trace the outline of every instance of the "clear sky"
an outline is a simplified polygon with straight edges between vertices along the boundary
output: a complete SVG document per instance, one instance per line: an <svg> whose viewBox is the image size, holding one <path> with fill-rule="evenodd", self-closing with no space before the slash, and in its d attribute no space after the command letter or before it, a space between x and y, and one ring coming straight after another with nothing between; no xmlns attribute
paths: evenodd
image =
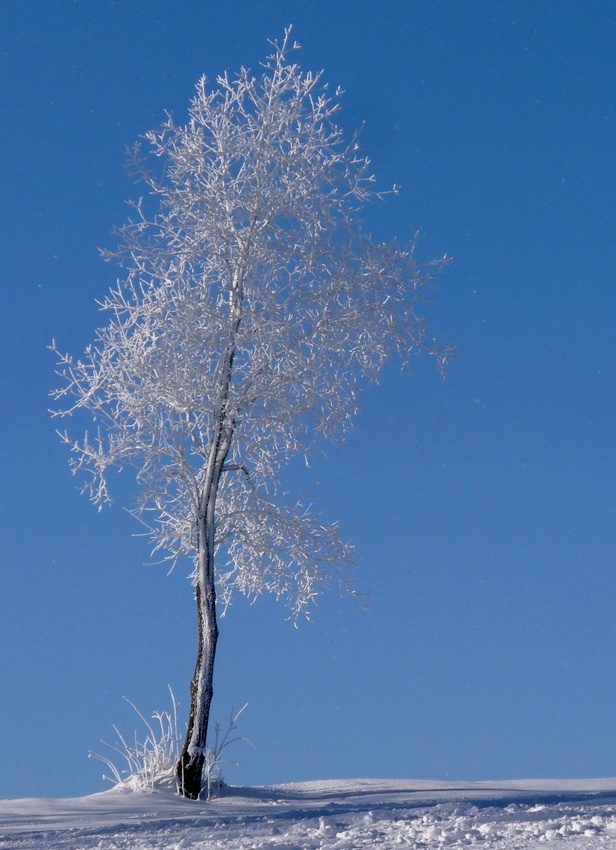
<svg viewBox="0 0 616 850"><path fill-rule="evenodd" d="M54 365L47 344L80 354L101 322L95 303L115 280L115 270L98 259L97 247L113 245L110 229L126 220L125 200L139 194L123 170L124 147L161 122L167 109L182 121L198 77L258 64L289 22L303 48L298 61L346 90L341 120L349 134L365 120L362 142L383 189L397 181L402 195L367 211L368 226L379 238L404 238L421 226L419 257L454 256L426 313L459 351L443 383L428 360L419 358L411 375L392 369L363 398L363 409L348 443L293 475L296 488L318 487L319 499L360 549L359 589L373 591L367 614L350 598L324 597L311 623L294 629L273 601L237 602L221 624L213 714L223 722L232 708L250 702L240 728L258 747L235 752L243 767L226 771L230 782L256 784L335 777L476 779L616 775L615 270L616 5L608 0L481 2L474 0L237 0L233 3L159 0L24 1L0 4L2 255L0 479L0 796L69 796L102 790L101 765L86 758L117 725L130 736L135 724L124 694L146 713L168 706L167 684L172 686L185 713L196 648L196 622L186 564L167 577L164 566L144 566L150 555L121 491L114 506L100 514L78 492L49 414Z"/></svg>

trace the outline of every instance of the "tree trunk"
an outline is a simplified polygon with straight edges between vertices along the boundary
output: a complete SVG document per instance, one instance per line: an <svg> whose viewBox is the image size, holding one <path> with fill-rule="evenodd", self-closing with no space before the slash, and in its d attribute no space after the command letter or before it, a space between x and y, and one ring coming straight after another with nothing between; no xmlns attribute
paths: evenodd
<svg viewBox="0 0 616 850"><path fill-rule="evenodd" d="M206 753L206 741L213 690L213 673L218 631L217 623L214 561L215 545L215 511L219 482L232 441L235 423L234 417L228 415L228 403L235 350L235 343L241 319L243 264L234 273L232 291L232 320L229 343L221 363L221 399L213 435L209 448L197 525L198 539L196 597L198 612L199 636L198 657L191 685L191 705L186 739L176 770L180 794L190 799L199 798Z"/></svg>
<svg viewBox="0 0 616 850"><path fill-rule="evenodd" d="M198 799L201 789L203 769L205 763L206 743L211 702L213 694L213 673L218 631L216 619L216 598L213 577L204 591L198 582L196 589L196 599L198 612L199 640L197 661L190 688L191 702L187 733L182 753L176 767L176 773L180 794L190 799Z"/></svg>
<svg viewBox="0 0 616 850"><path fill-rule="evenodd" d="M199 642L197 660L190 689L191 704L186 739L176 770L180 794L190 799L198 799L201 790L202 774L205 761L208 725L213 691L213 672L218 635L214 562L215 556L215 517L216 499L220 477L231 442L232 428L221 426L210 447L210 454L197 529L198 547L196 577L196 599L198 614Z"/></svg>

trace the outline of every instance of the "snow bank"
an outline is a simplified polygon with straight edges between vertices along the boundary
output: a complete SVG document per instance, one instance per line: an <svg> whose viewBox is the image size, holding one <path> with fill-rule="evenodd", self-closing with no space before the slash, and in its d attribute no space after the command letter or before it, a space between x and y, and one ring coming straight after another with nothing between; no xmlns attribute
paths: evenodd
<svg viewBox="0 0 616 850"><path fill-rule="evenodd" d="M261 788L227 788L222 798L210 803L186 801L166 793L125 793L113 791L77 799L57 800L30 799L0 801L0 850L35 848L61 848L65 850L163 850L232 850L266 850L360 850L364 848L440 848L473 846L509 850L536 847L555 840L570 848L616 848L616 780L587 780L457 783L369 780L308 782Z"/></svg>

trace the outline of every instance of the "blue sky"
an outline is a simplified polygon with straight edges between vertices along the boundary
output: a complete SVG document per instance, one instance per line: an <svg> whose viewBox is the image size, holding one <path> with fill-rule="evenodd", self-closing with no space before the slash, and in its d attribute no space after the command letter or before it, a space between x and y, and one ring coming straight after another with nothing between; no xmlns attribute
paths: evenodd
<svg viewBox="0 0 616 850"><path fill-rule="evenodd" d="M184 566L171 575L148 562L148 548L122 497L101 515L78 492L47 411L56 381L49 342L77 354L89 343L100 320L95 303L115 281L115 270L97 257L126 216L125 200L139 193L123 171L124 147L161 122L167 109L182 121L198 77L257 64L290 22L302 49L300 63L346 90L341 121L349 134L365 121L362 143L383 188L398 182L402 195L367 211L368 226L379 238L404 238L421 226L420 257L454 256L426 313L459 350L442 383L428 359L418 359L411 375L392 369L363 397L361 414L345 448L334 447L307 472L293 473L298 489L318 484L320 499L360 550L359 588L373 591L367 614L349 598L323 597L312 623L295 630L272 600L236 603L222 622L213 716L224 722L231 708L250 702L240 728L258 747L235 753L243 767L228 770L228 780L249 785L333 777L402 777L466 779L609 776L616 772L616 575L614 362L616 6L606 0L497 3L449 0L316 0L310 2L111 0L49 3L24 0L1 5L0 181L5 212L0 225L4 308L1 312L0 595L0 797L80 795L102 789L101 766L86 757L117 724L130 735L135 724L124 694L146 713L168 706L168 683L186 711L196 645L194 605Z"/></svg>

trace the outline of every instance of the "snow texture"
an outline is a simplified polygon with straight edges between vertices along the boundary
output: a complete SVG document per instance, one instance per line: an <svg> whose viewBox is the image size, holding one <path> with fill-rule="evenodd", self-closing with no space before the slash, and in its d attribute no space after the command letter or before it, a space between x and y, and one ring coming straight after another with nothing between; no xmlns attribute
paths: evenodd
<svg viewBox="0 0 616 850"><path fill-rule="evenodd" d="M29 799L0 801L0 850L35 848L129 850L227 850L266 850L359 850L365 848L489 847L498 850L539 847L550 841L568 848L616 848L616 779L594 780L540 780L456 783L392 780L321 781L260 788L227 788L224 797L209 803L188 801L162 792L128 793L114 790L84 798L60 800Z"/></svg>

